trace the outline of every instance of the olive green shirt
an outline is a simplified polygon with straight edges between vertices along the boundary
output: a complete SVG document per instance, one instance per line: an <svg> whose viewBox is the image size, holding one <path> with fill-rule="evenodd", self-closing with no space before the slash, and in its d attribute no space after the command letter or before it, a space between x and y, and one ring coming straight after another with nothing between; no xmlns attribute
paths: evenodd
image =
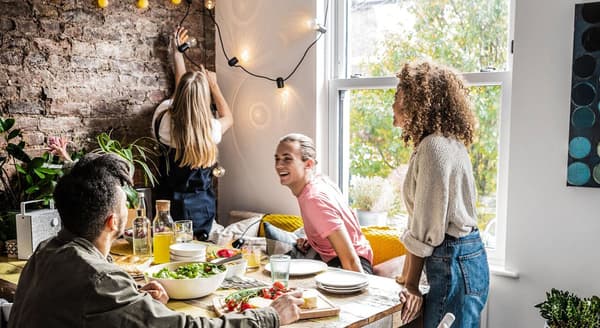
<svg viewBox="0 0 600 328"><path fill-rule="evenodd" d="M147 293L138 291L136 283L128 274L112 262L110 256L106 259L93 244L84 238L76 237L64 229L58 236L42 243L28 261L21 274L9 320L9 327L204 327L279 327L279 316L273 308L267 308L256 310L248 310L241 314L230 314L217 318L194 318L188 315L170 310L163 304L155 300Z"/></svg>

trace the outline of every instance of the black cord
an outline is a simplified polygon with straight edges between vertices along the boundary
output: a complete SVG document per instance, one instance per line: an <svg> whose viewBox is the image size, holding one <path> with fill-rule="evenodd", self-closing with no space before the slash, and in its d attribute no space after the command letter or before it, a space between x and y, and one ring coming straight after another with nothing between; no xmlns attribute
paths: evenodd
<svg viewBox="0 0 600 328"><path fill-rule="evenodd" d="M299 67L303 62L307 54L313 46L317 43L324 33L324 32L319 31L319 35L307 48L299 61L291 72L287 77L283 78L283 81L286 81L292 77L296 72ZM224 45L219 24L216 21L210 10L208 10L208 15L216 26L217 32L219 39L220 44L225 58L229 63L231 58L227 54ZM242 65L237 64L233 66L241 69L248 74L254 77L261 78L269 81L276 82L278 78L272 78L267 76L254 73L248 70ZM326 27L329 5L329 0L327 0L324 18L324 24Z"/></svg>

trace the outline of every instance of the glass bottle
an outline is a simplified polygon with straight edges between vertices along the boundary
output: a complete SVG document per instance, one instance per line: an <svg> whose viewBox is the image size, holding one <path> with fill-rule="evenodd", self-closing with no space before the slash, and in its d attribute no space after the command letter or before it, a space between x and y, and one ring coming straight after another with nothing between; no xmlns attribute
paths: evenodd
<svg viewBox="0 0 600 328"><path fill-rule="evenodd" d="M136 213L136 218L132 221L133 235L133 254L140 256L152 256L151 225L149 220L146 215L146 211L145 198L143 193L138 193L139 204Z"/></svg>
<svg viewBox="0 0 600 328"><path fill-rule="evenodd" d="M170 261L170 250L169 248L174 238L174 223L170 214L170 200L156 200L156 211L157 213L153 221L153 239L154 263L158 264L162 263L166 263Z"/></svg>

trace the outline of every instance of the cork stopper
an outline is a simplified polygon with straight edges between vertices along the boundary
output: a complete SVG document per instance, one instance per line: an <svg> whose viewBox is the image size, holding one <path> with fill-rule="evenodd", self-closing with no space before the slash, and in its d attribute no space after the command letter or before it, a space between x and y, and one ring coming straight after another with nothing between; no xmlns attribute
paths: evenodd
<svg viewBox="0 0 600 328"><path fill-rule="evenodd" d="M170 209L170 200L156 200L156 207L157 211L169 211Z"/></svg>

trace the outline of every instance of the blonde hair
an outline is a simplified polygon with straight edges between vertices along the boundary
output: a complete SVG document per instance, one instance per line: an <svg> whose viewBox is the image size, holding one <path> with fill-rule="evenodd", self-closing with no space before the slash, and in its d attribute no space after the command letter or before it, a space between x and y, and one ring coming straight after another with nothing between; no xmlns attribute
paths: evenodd
<svg viewBox="0 0 600 328"><path fill-rule="evenodd" d="M316 155L316 148L313 140L309 137L305 135L298 133L291 133L286 135L279 140L279 144L286 142L298 142L300 149L302 157L302 161L307 161L308 159L312 159L316 165L317 164Z"/></svg>
<svg viewBox="0 0 600 328"><path fill-rule="evenodd" d="M210 108L210 91L206 75L202 72L197 71L185 73L182 77L175 92L173 104L170 109L171 121L171 141L176 151L174 160L179 161L179 167L189 166L192 168L206 168L212 166L217 160L218 150L217 146L212 137L212 114Z"/></svg>
<svg viewBox="0 0 600 328"><path fill-rule="evenodd" d="M397 75L399 81L396 92L400 92L403 100L402 112L407 122L402 132L402 139L406 142L412 141L415 146L428 135L435 133L440 133L447 137L452 136L463 142L467 147L472 143L477 121L471 109L471 105L468 98L468 92L462 79L450 68L426 62L407 63Z"/></svg>

